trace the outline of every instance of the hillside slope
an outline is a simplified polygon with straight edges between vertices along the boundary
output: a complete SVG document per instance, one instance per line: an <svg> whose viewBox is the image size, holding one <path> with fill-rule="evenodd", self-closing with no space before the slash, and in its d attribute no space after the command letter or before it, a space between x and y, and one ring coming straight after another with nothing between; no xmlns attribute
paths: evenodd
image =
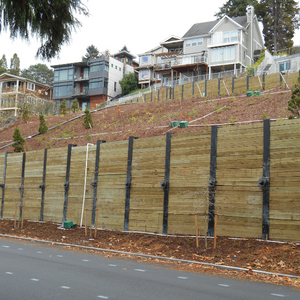
<svg viewBox="0 0 300 300"><path fill-rule="evenodd" d="M235 126L254 121L260 122L264 119L274 119L287 118L290 114L287 108L287 102L291 96L291 91L282 87L278 87L267 91L262 91L262 95L249 97L244 94L240 95L222 96L216 99L209 98L194 98L179 100L171 100L156 102L122 105L108 108L93 113L94 128L88 129L83 128L83 116L77 119L62 125L43 134L26 140L25 145L26 151L48 148L64 147L71 143L79 146L94 143L100 138L108 142L125 140L132 135L141 138L163 135L169 130L175 133L197 131L202 130L204 127L219 124L223 126ZM38 116L32 116L27 124L20 118L13 124L0 131L0 148L12 142L12 138L15 126L19 127L23 137L27 137L38 133L39 121ZM49 128L82 114L82 113L63 116L45 116L46 122ZM170 128L170 121L181 121L186 119L189 123L189 128ZM10 146L0 150L2 152L8 151L12 152L14 148Z"/></svg>

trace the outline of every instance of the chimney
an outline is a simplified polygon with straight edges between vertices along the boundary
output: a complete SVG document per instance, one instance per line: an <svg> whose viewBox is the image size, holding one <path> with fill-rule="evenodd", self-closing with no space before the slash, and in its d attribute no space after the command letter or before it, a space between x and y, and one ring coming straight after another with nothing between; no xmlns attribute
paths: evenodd
<svg viewBox="0 0 300 300"><path fill-rule="evenodd" d="M246 9L247 21L247 23L250 23L254 16L254 7L252 5L248 5Z"/></svg>

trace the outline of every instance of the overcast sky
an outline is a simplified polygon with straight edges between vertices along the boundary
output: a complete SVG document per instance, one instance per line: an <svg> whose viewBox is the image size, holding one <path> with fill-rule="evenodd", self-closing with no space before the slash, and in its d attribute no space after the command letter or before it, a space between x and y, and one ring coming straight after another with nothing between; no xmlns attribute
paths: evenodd
<svg viewBox="0 0 300 300"><path fill-rule="evenodd" d="M62 47L59 57L50 61L36 60L35 55L40 43L35 38L31 38L29 43L21 39L11 40L7 32L0 33L0 59L5 53L8 63L8 67L10 67L10 60L15 52L19 56L21 69L27 68L31 65L39 63L44 63L50 65L60 64L81 61L81 57L86 53L86 48L93 43L101 53L107 49L113 54L117 52L125 45L133 55L137 55L158 46L160 42L172 35L182 37L189 29L193 24L203 22L215 20L214 14L219 11L219 7L221 7L227 0L187 0L179 2L164 0L153 0L149 1L133 0L116 0L112 1L94 0L83 0L91 15L87 17L79 15L78 18L82 23L82 27L72 32L72 38L70 44ZM300 45L300 32L298 30L294 39L295 45Z"/></svg>

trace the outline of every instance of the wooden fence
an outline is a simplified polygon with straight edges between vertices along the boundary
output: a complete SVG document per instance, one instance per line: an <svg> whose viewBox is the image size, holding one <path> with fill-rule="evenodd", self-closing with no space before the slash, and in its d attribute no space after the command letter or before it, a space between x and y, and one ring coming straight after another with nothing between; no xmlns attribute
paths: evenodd
<svg viewBox="0 0 300 300"><path fill-rule="evenodd" d="M59 222L70 220L78 224L83 223L83 211L87 209L88 226L95 226L95 210L99 212L98 227L115 230L143 231L170 234L195 234L195 212L197 212L200 234L212 233L214 228L213 215L218 212L218 222L217 235L224 236L255 238L268 238L274 240L300 241L300 130L300 119L271 122L267 120L259 124L239 126L210 127L203 131L140 139L130 137L128 141L105 143L98 141L96 145L51 149L21 153L0 153L1 201L1 218L13 218L17 207L17 217L26 219Z"/></svg>

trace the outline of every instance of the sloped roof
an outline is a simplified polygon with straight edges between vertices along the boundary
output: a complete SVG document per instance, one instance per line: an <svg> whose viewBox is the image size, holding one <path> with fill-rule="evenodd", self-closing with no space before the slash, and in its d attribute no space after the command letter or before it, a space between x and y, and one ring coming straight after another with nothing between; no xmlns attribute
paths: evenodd
<svg viewBox="0 0 300 300"><path fill-rule="evenodd" d="M199 36L208 34L212 28L213 28L222 20L216 20L214 21L199 23L194 24L186 33L183 37L183 39L186 38L195 36ZM238 17L235 17L231 18L233 21L244 27L248 26L247 25L247 16L242 16Z"/></svg>

